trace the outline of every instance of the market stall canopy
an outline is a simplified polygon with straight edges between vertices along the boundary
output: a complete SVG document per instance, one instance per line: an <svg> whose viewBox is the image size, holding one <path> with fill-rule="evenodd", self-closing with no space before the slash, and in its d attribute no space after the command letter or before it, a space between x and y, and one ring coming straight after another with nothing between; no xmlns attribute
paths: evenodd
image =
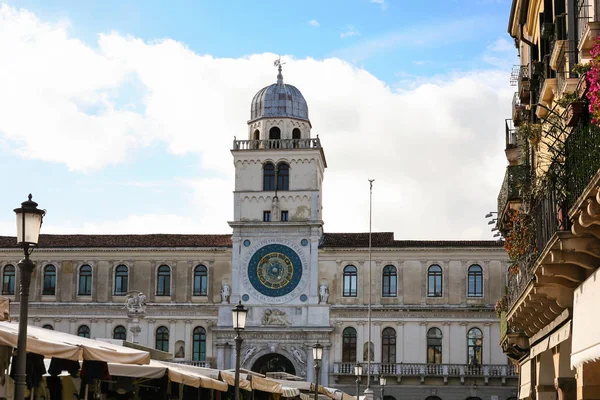
<svg viewBox="0 0 600 400"><path fill-rule="evenodd" d="M168 376L171 381L192 387L212 389L225 392L229 389L227 383L193 372L187 368L182 368L172 363L169 364L156 361L156 363L164 365L168 370Z"/></svg>
<svg viewBox="0 0 600 400"><path fill-rule="evenodd" d="M109 374L112 376L119 376L136 378L159 379L163 377L167 371L167 367L153 360L151 360L149 365L122 364L118 363L108 363Z"/></svg>
<svg viewBox="0 0 600 400"><path fill-rule="evenodd" d="M88 360L101 361L125 364L149 364L150 356L148 352L142 351L82 337L29 325L27 339L27 351L46 356L75 360ZM18 339L18 324L4 321L0 321L0 344L17 348Z"/></svg>
<svg viewBox="0 0 600 400"><path fill-rule="evenodd" d="M600 303L600 268L593 273L574 291L572 341L571 364L572 368L580 367L585 363L594 361L600 359L600 325L597 321L598 306Z"/></svg>
<svg viewBox="0 0 600 400"><path fill-rule="evenodd" d="M231 386L235 386L235 375L225 371L221 371L221 379L229 385ZM239 388L248 391L252 391L252 386L249 380L245 379L247 376L245 373L243 377L240 373Z"/></svg>
<svg viewBox="0 0 600 400"><path fill-rule="evenodd" d="M263 378L256 376L252 376L251 381L252 385L252 389L270 393L281 394L283 391L281 384L273 380L267 378Z"/></svg>

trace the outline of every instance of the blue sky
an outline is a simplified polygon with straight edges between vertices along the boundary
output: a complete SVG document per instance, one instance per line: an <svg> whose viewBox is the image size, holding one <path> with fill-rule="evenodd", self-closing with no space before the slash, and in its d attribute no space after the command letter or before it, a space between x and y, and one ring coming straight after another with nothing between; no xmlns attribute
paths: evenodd
<svg viewBox="0 0 600 400"><path fill-rule="evenodd" d="M369 229L364 216L352 221L344 216L364 208L368 199L366 177L377 178L381 214L393 213L395 217L374 218L374 229L395 231L398 238L430 239L491 238L482 216L494 206L504 167L502 135L503 119L509 116L509 75L516 53L506 32L509 0L381 1L168 1L7 1L0 9L0 50L9 62L0 64L0 84L14 85L0 101L0 166L5 190L0 202L0 234L12 234L12 211L30 190L48 212L47 229L56 232L171 232L224 233L232 213L233 168L228 150L233 136L244 137L252 94L275 79L272 61L279 53L284 57L284 78L301 89L308 101L315 133L320 133L330 165L326 173L324 215L327 231L362 231ZM443 217L423 225L423 216L435 203ZM389 147L389 154L381 158L379 147ZM361 145L362 138L370 138L368 147Z"/></svg>

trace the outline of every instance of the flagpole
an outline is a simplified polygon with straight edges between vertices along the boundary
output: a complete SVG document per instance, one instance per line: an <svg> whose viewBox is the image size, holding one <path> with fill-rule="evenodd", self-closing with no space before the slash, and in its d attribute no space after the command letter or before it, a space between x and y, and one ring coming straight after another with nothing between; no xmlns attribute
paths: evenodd
<svg viewBox="0 0 600 400"><path fill-rule="evenodd" d="M369 243L368 252L369 262L368 267L369 275L369 281L368 285L369 289L368 314L368 350L367 355L368 359L367 372L367 383L365 393L370 393L371 371L371 314L372 292L371 278L372 242L372 192L374 179L369 179L370 190L369 211Z"/></svg>

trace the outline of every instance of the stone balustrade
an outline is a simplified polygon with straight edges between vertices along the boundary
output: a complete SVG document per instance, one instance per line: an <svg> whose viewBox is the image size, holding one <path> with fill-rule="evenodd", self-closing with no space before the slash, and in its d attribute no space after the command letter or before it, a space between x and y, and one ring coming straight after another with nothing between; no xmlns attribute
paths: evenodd
<svg viewBox="0 0 600 400"><path fill-rule="evenodd" d="M321 149L321 144L319 138L310 138L308 139L280 139L258 140L234 140L233 145L233 150L257 150L280 149Z"/></svg>

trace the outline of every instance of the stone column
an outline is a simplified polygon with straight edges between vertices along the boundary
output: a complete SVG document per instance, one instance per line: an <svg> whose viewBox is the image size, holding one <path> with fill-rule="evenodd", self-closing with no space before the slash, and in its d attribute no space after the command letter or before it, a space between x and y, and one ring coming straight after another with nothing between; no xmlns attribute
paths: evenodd
<svg viewBox="0 0 600 400"><path fill-rule="evenodd" d="M426 349L426 345L427 323L425 322L421 322L420 325L420 335L419 340L420 348L422 349ZM425 363L427 362L427 358L426 351L419 352L420 355L421 353L421 358L420 362Z"/></svg>
<svg viewBox="0 0 600 400"><path fill-rule="evenodd" d="M311 252L309 256L308 254L310 273L309 296L309 304L319 304L319 267L318 260L319 248L318 250L319 242L319 237L317 232L311 232L310 241L310 248ZM329 286L331 289L331 282L329 282ZM313 192L313 196L315 195Z"/></svg>
<svg viewBox="0 0 600 400"><path fill-rule="evenodd" d="M191 360L193 359L193 355L192 351L193 349L192 344L193 344L191 328L192 320L185 320L185 337L184 341L185 345L184 351L185 349L185 355L187 360ZM208 350L208 332L207 330L206 347Z"/></svg>
<svg viewBox="0 0 600 400"><path fill-rule="evenodd" d="M53 319L54 323L54 330L62 331L61 330L59 327L62 320L62 318L55 318Z"/></svg>
<svg viewBox="0 0 600 400"><path fill-rule="evenodd" d="M70 324L69 329L69 333L76 335L77 335L77 328L76 324L78 319L72 318L68 320Z"/></svg>
<svg viewBox="0 0 600 400"><path fill-rule="evenodd" d="M95 339L102 336L99 336L98 333L98 320L97 318L94 318L90 319L90 337Z"/></svg>
<svg viewBox="0 0 600 400"><path fill-rule="evenodd" d="M320 380L322 386L329 386L329 372L331 363L330 362L330 351L331 345L326 343L323 350L323 357L321 367Z"/></svg>
<svg viewBox="0 0 600 400"><path fill-rule="evenodd" d="M315 343L305 343L305 348L307 349L306 366L306 381L309 382L313 382L314 384L315 378L315 370L314 368L315 364L312 355L312 348L314 344ZM321 368L323 368L323 363L321 360Z"/></svg>
<svg viewBox="0 0 600 400"><path fill-rule="evenodd" d="M105 332L106 338L111 338L113 337L112 332L112 324L113 320L111 319L105 319Z"/></svg>
<svg viewBox="0 0 600 400"><path fill-rule="evenodd" d="M169 328L169 352L174 355L175 353L176 332L176 324L177 320L169 320L170 325Z"/></svg>
<svg viewBox="0 0 600 400"><path fill-rule="evenodd" d="M451 322L445 321L442 328L443 329L442 334L442 364L450 364L450 346L451 340L450 335L450 328Z"/></svg>
<svg viewBox="0 0 600 400"><path fill-rule="evenodd" d="M240 274L240 262L241 264L240 255L240 249L241 239L238 233L234 229L234 234L232 237L232 270L230 304L237 304L240 299L241 301L241 295L240 290L242 290L242 286L239 278Z"/></svg>
<svg viewBox="0 0 600 400"><path fill-rule="evenodd" d="M156 320L154 319L147 319L148 323L147 342L148 347L153 348L155 348L155 343L154 339L155 331L155 324Z"/></svg>
<svg viewBox="0 0 600 400"><path fill-rule="evenodd" d="M491 340L490 327L491 323L489 322L484 323L483 332L482 364L487 365L491 363L491 344L492 346ZM495 342L494 345L498 345Z"/></svg>
<svg viewBox="0 0 600 400"><path fill-rule="evenodd" d="M33 325L35 326L39 326L37 327L41 326L41 318L38 317L34 317L33 320Z"/></svg>
<svg viewBox="0 0 600 400"><path fill-rule="evenodd" d="M217 351L216 358L216 368L220 370L226 369L225 364L225 344L220 343L216 343L216 353Z"/></svg>
<svg viewBox="0 0 600 400"><path fill-rule="evenodd" d="M358 321L357 323L358 327L357 332L357 362L366 362L367 360L363 358L366 340L366 334L365 330L366 322L364 321Z"/></svg>
<svg viewBox="0 0 600 400"><path fill-rule="evenodd" d="M377 321L372 323L372 341L374 345L374 359L373 357L374 362L383 362L382 355L382 335L381 322Z"/></svg>
<svg viewBox="0 0 600 400"><path fill-rule="evenodd" d="M404 323L402 322L397 322L397 330L396 353L396 363L400 363L404 361Z"/></svg>
<svg viewBox="0 0 600 400"><path fill-rule="evenodd" d="M576 400L577 396L577 382L575 376L575 371L570 369L571 337L556 346L552 350L553 356L554 372L555 380L554 385L558 393L558 400Z"/></svg>
<svg viewBox="0 0 600 400"><path fill-rule="evenodd" d="M557 393L554 384L554 370L551 350L546 350L535 357L536 365L536 374L535 391L537 400L555 400Z"/></svg>

